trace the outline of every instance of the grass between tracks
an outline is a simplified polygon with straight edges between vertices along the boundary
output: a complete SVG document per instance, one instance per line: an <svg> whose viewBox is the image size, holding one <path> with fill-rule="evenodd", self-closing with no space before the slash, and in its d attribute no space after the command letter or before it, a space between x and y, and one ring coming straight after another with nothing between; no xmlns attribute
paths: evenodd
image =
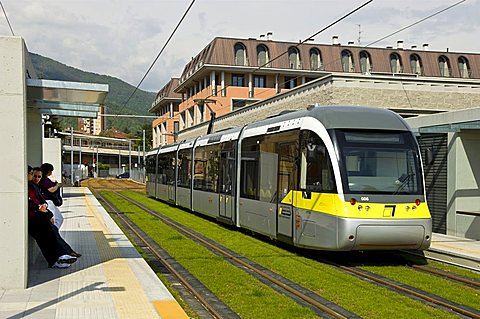
<svg viewBox="0 0 480 319"><path fill-rule="evenodd" d="M109 192L102 192L102 194L123 212L144 231L167 251L181 264L230 307L243 318L316 318L312 310L301 306L285 296L280 294L269 288L248 274L189 239L188 239L160 221L119 197Z"/></svg>
<svg viewBox="0 0 480 319"><path fill-rule="evenodd" d="M425 305L398 294L343 273L331 267L307 258L300 256L271 244L246 235L240 232L227 229L215 223L139 194L130 192L124 194L165 215L203 234L208 237L295 282L306 287L337 304L363 317L376 318L394 317L399 318L413 318L417 317L428 318L440 317L444 318L455 317L451 314ZM282 311L277 311L275 318ZM409 275L416 274L416 272L410 272Z"/></svg>

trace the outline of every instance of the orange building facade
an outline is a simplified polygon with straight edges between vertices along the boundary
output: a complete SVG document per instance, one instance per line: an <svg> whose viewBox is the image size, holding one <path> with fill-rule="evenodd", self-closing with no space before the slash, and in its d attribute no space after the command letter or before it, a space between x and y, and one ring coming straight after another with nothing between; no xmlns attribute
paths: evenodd
<svg viewBox="0 0 480 319"><path fill-rule="evenodd" d="M405 50L402 41L397 41L397 48L368 48L352 45L341 45L335 36L331 45L324 44L284 42L267 39L254 39L226 38L216 37L184 67L180 78L172 78L159 92L149 111L159 117L152 122L154 147L175 143L178 132L210 120L212 112L218 117L281 93L311 81L335 72L359 73L366 75L397 75L419 77L450 77L463 79L480 78L480 55L448 52L428 51L428 45L424 44L421 50L414 47Z"/></svg>

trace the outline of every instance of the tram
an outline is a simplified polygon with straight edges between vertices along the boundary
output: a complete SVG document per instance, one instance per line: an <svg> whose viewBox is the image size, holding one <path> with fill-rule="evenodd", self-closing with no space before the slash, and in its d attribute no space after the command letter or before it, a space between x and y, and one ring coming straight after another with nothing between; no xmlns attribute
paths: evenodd
<svg viewBox="0 0 480 319"><path fill-rule="evenodd" d="M253 123L155 149L147 154L147 192L149 196L217 219L222 222L253 231L292 245L309 249L337 251L399 249L426 250L431 244L432 222L426 199L420 150L411 129L399 115L387 109L352 106L314 106L302 111L288 112Z"/></svg>

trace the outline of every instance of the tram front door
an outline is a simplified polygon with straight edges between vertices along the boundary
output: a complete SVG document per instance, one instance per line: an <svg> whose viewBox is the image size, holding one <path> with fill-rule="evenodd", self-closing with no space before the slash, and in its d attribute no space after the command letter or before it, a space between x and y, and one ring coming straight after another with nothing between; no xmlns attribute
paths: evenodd
<svg viewBox="0 0 480 319"><path fill-rule="evenodd" d="M278 144L278 151L279 156L278 167L278 188L277 192L278 196L277 199L278 203L277 218L277 235L279 239L286 241L292 241L293 231L293 222L294 218L293 205L293 191L296 179L296 169L294 152L295 152L295 143L289 143L287 144Z"/></svg>
<svg viewBox="0 0 480 319"><path fill-rule="evenodd" d="M228 219L232 223L234 223L233 216L234 207L233 188L233 183L235 171L235 163L234 150L228 151L222 151L220 155L219 172L219 181L220 185L219 196L219 213L221 218Z"/></svg>

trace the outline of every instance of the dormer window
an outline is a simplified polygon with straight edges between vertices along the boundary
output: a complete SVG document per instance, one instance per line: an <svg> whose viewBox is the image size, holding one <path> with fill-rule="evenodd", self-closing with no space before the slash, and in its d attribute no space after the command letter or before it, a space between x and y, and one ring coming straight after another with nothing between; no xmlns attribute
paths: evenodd
<svg viewBox="0 0 480 319"><path fill-rule="evenodd" d="M311 50L310 48L310 66L311 70L321 70L323 67L320 50L316 48L312 48Z"/></svg>
<svg viewBox="0 0 480 319"><path fill-rule="evenodd" d="M390 60L391 72L394 73L401 73L403 72L403 68L400 56L396 53L392 53L391 55L390 53Z"/></svg>
<svg viewBox="0 0 480 319"><path fill-rule="evenodd" d="M361 51L360 54L360 63L361 73L364 74L370 74L370 73L372 69L371 58L370 54L366 51Z"/></svg>
<svg viewBox="0 0 480 319"><path fill-rule="evenodd" d="M301 65L299 53L298 49L295 47L290 47L288 50L289 67L292 69L300 69L301 67Z"/></svg>
<svg viewBox="0 0 480 319"><path fill-rule="evenodd" d="M269 61L269 55L268 48L264 45L258 45L257 48L257 65L260 66L270 66L268 65L267 65Z"/></svg>
<svg viewBox="0 0 480 319"><path fill-rule="evenodd" d="M450 77L451 75L451 68L449 60L447 57L442 55L438 58L438 62L440 74L440 76L445 77Z"/></svg>
<svg viewBox="0 0 480 319"><path fill-rule="evenodd" d="M247 61L246 48L242 43L236 43L234 47L235 55L235 65L245 66L247 65Z"/></svg>
<svg viewBox="0 0 480 319"><path fill-rule="evenodd" d="M348 50L343 50L341 53L341 60L343 72L354 72L355 68L354 67L354 63L352 53Z"/></svg>
<svg viewBox="0 0 480 319"><path fill-rule="evenodd" d="M470 74L471 72L468 59L462 56L458 58L458 65L461 79L462 78L470 78Z"/></svg>
<svg viewBox="0 0 480 319"><path fill-rule="evenodd" d="M410 57L410 60L411 72L418 75L423 75L423 69L420 57L416 54L412 54Z"/></svg>

